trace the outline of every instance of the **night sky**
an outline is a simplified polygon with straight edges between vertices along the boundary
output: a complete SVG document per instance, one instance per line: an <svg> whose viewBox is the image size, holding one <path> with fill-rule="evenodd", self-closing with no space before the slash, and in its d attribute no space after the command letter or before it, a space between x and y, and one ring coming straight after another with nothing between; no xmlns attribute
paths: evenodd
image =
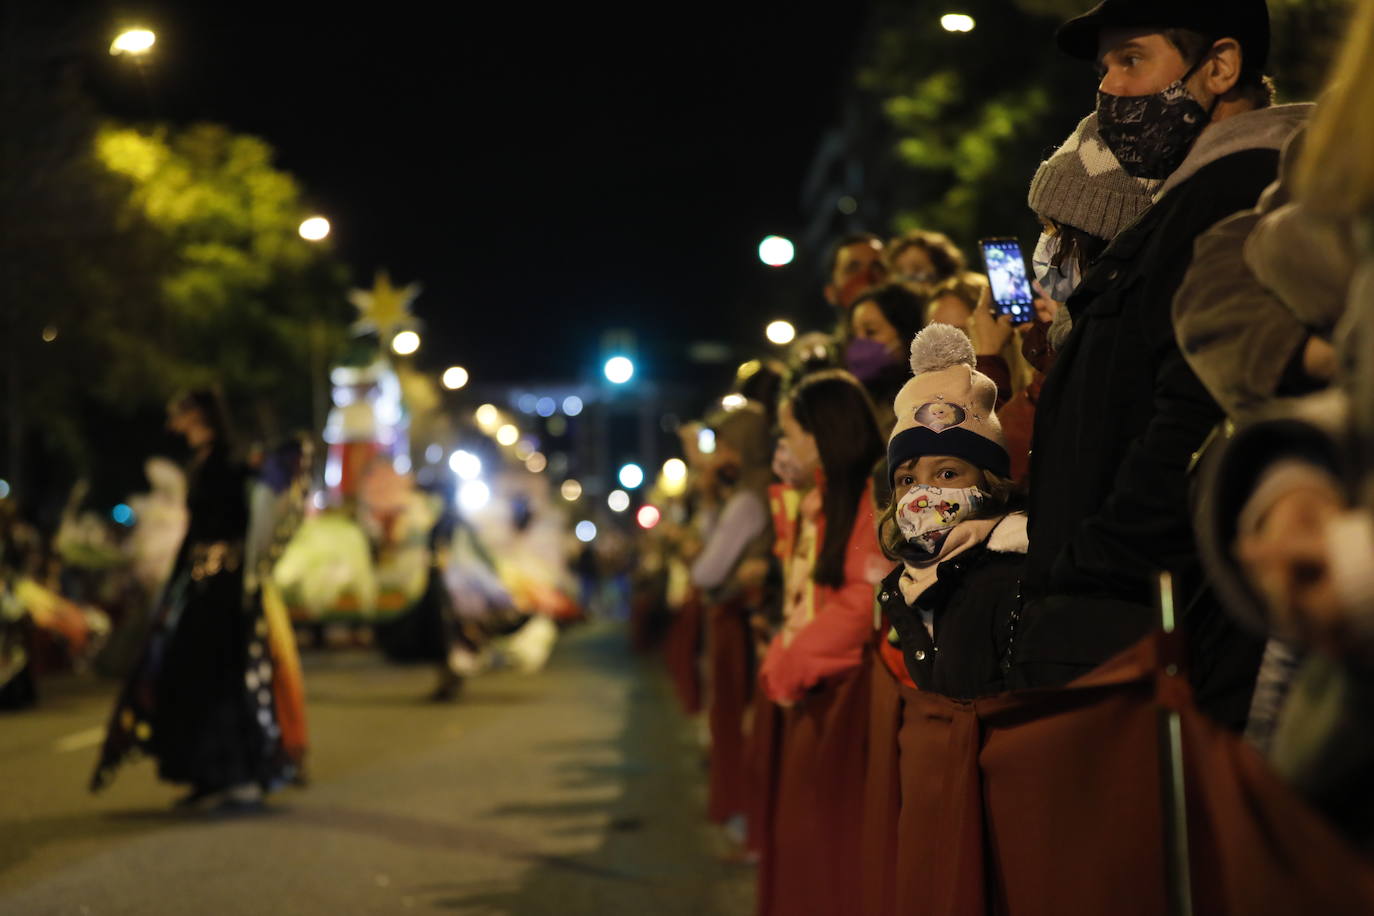
<svg viewBox="0 0 1374 916"><path fill-rule="evenodd" d="M800 228L799 187L823 129L837 118L864 6L838 3L826 14L771 3L548 7L525 4L375 5L364 15L342 5L150 2L139 7L106 7L111 22L143 21L159 35L142 84L124 62L102 61L91 78L106 108L123 117L188 123L206 119L265 138L333 224L336 250L364 286L378 267L390 268L394 281L424 284L415 309L429 331L422 361L435 369L459 361L473 370L474 381L575 378L596 369L602 329L625 326L639 333L646 376L681 380L716 371L692 366L683 358L688 341L721 340L763 349L762 326L780 310L818 328L827 322L813 283L769 275L754 253L762 236Z"/></svg>

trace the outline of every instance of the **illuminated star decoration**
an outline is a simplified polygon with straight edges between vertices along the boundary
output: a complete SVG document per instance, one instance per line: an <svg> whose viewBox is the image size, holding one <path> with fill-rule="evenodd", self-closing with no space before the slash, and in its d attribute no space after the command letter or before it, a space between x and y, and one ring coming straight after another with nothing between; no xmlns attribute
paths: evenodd
<svg viewBox="0 0 1374 916"><path fill-rule="evenodd" d="M390 340L398 330L414 326L415 320L408 309L420 291L420 285L415 283L399 288L393 286L385 270L377 272L372 290L354 289L347 294L350 301L358 310L359 317L352 327L355 334L375 332L385 341Z"/></svg>

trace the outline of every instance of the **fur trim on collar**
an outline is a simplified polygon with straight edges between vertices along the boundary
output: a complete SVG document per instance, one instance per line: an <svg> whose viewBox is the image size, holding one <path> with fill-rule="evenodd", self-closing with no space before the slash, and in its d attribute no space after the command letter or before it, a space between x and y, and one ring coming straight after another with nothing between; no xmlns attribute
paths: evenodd
<svg viewBox="0 0 1374 916"><path fill-rule="evenodd" d="M1009 514L993 529L986 542L987 549L994 552L1026 554L1028 550L1028 518L1024 512L1014 512Z"/></svg>

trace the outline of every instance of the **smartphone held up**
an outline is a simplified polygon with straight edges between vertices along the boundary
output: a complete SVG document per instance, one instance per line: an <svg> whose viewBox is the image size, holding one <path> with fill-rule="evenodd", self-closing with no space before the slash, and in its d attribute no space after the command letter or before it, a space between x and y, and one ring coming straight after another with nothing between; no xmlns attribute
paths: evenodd
<svg viewBox="0 0 1374 916"><path fill-rule="evenodd" d="M1034 320L1034 293L1020 244L1015 238L1000 237L980 240L979 246L990 285L994 308L998 315L1007 315L1015 325Z"/></svg>

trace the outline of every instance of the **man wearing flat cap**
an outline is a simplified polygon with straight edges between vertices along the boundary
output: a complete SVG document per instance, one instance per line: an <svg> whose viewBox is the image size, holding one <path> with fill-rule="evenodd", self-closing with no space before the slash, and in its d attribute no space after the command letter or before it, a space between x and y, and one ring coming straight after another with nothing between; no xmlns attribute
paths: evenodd
<svg viewBox="0 0 1374 916"><path fill-rule="evenodd" d="M1306 116L1309 106L1274 106L1264 68L1269 48L1269 16L1264 0L1106 0L1060 27L1059 48L1098 66L1097 124L1102 141L1133 177L1161 182L1152 206L1093 263L1066 304L1073 324L1040 396L1034 433L1030 493L1030 546L1010 681L1016 686L1054 685L1084 674L1155 627L1158 573L1170 571L1188 640L1190 673L1201 707L1232 728L1243 726L1262 645L1235 627L1206 588L1190 522L1188 470L1192 457L1224 414L1178 352L1170 304L1189 265L1196 236L1232 213L1249 208L1275 176L1280 147Z"/></svg>

